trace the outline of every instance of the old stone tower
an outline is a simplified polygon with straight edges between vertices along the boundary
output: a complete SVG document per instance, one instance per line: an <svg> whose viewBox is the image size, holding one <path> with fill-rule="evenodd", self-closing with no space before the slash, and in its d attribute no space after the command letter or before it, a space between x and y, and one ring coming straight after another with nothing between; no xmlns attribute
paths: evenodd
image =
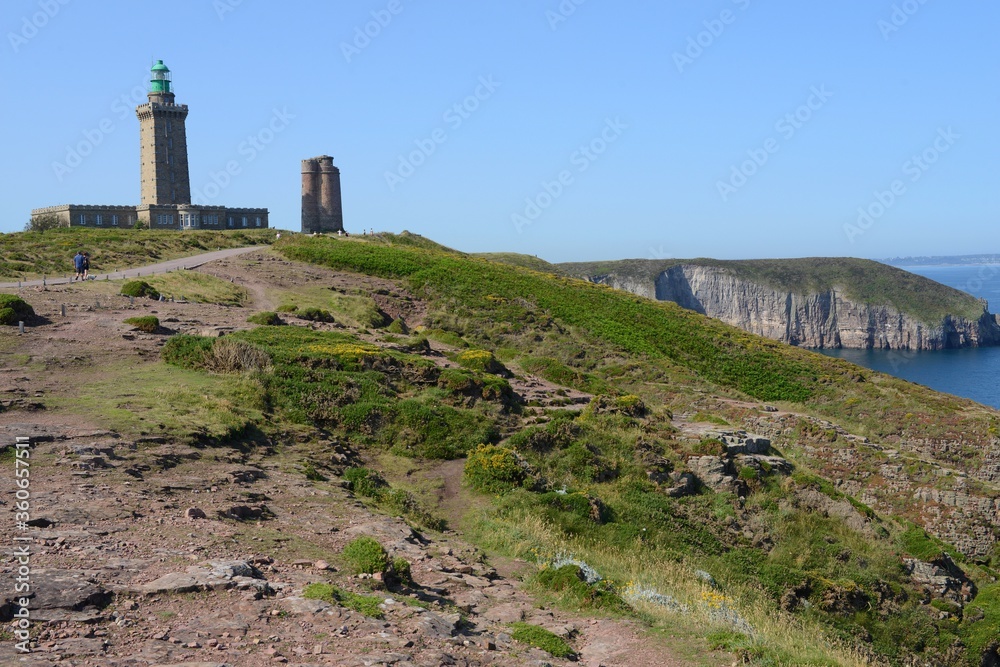
<svg viewBox="0 0 1000 667"><path fill-rule="evenodd" d="M303 233L320 233L341 231L344 229L340 179L340 170L333 163L333 157L324 156L302 160L302 203L301 228Z"/></svg>
<svg viewBox="0 0 1000 667"><path fill-rule="evenodd" d="M140 123L141 206L185 205L191 203L191 197L185 123L188 112L188 106L175 104L175 96L172 90L170 71L161 59L151 69L151 80L147 103L137 107L136 113Z"/></svg>

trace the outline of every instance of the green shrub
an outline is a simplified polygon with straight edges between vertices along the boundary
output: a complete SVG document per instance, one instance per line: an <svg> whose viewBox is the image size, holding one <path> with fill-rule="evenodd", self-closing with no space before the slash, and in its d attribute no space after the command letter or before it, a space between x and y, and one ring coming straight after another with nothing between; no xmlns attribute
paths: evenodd
<svg viewBox="0 0 1000 667"><path fill-rule="evenodd" d="M586 408L587 414L620 416L624 418L642 417L648 412L643 400L634 394L620 396L614 396L598 395L593 398Z"/></svg>
<svg viewBox="0 0 1000 667"><path fill-rule="evenodd" d="M504 374L508 372L504 365L497 360L492 352L487 350L467 350L460 353L456 358L459 364L462 366L478 372L494 374Z"/></svg>
<svg viewBox="0 0 1000 667"><path fill-rule="evenodd" d="M704 456L723 456L726 452L726 447L724 443L717 439L713 438L705 438L692 447L694 453Z"/></svg>
<svg viewBox="0 0 1000 667"><path fill-rule="evenodd" d="M310 321L323 322L329 323L334 322L334 317L328 310L312 307L299 310L297 310L295 314L299 317Z"/></svg>
<svg viewBox="0 0 1000 667"><path fill-rule="evenodd" d="M345 559L356 574L365 573L369 574L384 573L389 566L388 554L379 542L370 536L361 536L346 545L342 553Z"/></svg>
<svg viewBox="0 0 1000 667"><path fill-rule="evenodd" d="M412 576L411 565L409 561L402 557L396 557L392 563L392 569L399 581L405 583L412 583Z"/></svg>
<svg viewBox="0 0 1000 667"><path fill-rule="evenodd" d="M161 356L166 363L190 369L199 369L205 367L206 357L212 350L214 339L206 337L182 334L171 337L164 346L161 352Z"/></svg>
<svg viewBox="0 0 1000 667"><path fill-rule="evenodd" d="M647 412L647 408L644 402L640 397L633 394L624 395L616 397L614 401L615 409L621 413L631 417L640 417L645 416Z"/></svg>
<svg viewBox="0 0 1000 667"><path fill-rule="evenodd" d="M536 581L542 586L548 590L562 594L568 601L577 606L584 608L606 609L624 612L628 611L629 607L619 596L607 582L599 581L592 584L588 583L582 570L578 565L567 564L557 568L545 568L536 575Z"/></svg>
<svg viewBox="0 0 1000 667"><path fill-rule="evenodd" d="M349 489L356 494L373 498L379 498L388 485L384 479L377 472L364 467L352 467L346 469L343 474L344 478L348 483Z"/></svg>
<svg viewBox="0 0 1000 667"><path fill-rule="evenodd" d="M360 595L337 587L330 584L314 583L306 586L303 591L303 597L307 599L316 599L343 606L371 618L381 619L383 614L379 606L383 602L383 597Z"/></svg>
<svg viewBox="0 0 1000 667"><path fill-rule="evenodd" d="M391 322L386 329L387 332L402 335L409 335L409 329L401 316Z"/></svg>
<svg viewBox="0 0 1000 667"><path fill-rule="evenodd" d="M507 443L511 446L522 451L532 451L543 453L555 448L563 449L570 445L580 434L582 430L581 426L575 421L575 415L567 412L560 412L553 416L551 420L543 426L531 426L511 436Z"/></svg>
<svg viewBox="0 0 1000 667"><path fill-rule="evenodd" d="M264 311L247 317L247 322L255 324L269 326L278 326L286 324L278 315L277 313L270 311Z"/></svg>
<svg viewBox="0 0 1000 667"><path fill-rule="evenodd" d="M491 493L503 493L523 485L528 478L526 466L515 450L495 445L481 445L469 455L464 468L465 477L474 489Z"/></svg>
<svg viewBox="0 0 1000 667"><path fill-rule="evenodd" d="M151 316L141 316L129 318L123 321L138 330L147 333L154 333L159 329L160 323L157 317L149 315Z"/></svg>
<svg viewBox="0 0 1000 667"><path fill-rule="evenodd" d="M590 500L585 494L579 493L570 493L554 491L540 494L538 500L543 503L560 511L568 512L584 519L591 519L591 513L592 509Z"/></svg>
<svg viewBox="0 0 1000 667"><path fill-rule="evenodd" d="M27 321L35 315L32 307L22 299L14 295L4 294L0 294L0 325L17 325L19 321Z"/></svg>
<svg viewBox="0 0 1000 667"><path fill-rule="evenodd" d="M568 658L575 655L574 651L563 639L551 632L538 626L522 622L511 623L511 637L515 640L536 647L549 653L555 657Z"/></svg>
<svg viewBox="0 0 1000 667"><path fill-rule="evenodd" d="M120 293L125 296L136 297L147 297L155 300L160 298L160 293L148 283L146 281L136 280L126 282L122 285Z"/></svg>
<svg viewBox="0 0 1000 667"><path fill-rule="evenodd" d="M297 310L297 306L293 304L282 304L275 310L279 313L293 313Z"/></svg>

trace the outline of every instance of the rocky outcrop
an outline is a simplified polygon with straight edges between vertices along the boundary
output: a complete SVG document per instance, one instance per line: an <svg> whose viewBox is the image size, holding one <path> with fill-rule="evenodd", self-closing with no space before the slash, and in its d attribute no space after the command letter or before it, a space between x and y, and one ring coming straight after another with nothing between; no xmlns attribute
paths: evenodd
<svg viewBox="0 0 1000 667"><path fill-rule="evenodd" d="M638 278L614 275L590 276L590 280L659 300L669 301L761 336L808 348L840 348L926 350L994 345L1000 344L1000 327L985 307L980 319L972 320L948 315L939 323L925 323L888 305L870 305L853 301L835 287L826 291L803 294L776 289L767 285L743 279L725 267L680 264L670 267L658 274L652 282Z"/></svg>

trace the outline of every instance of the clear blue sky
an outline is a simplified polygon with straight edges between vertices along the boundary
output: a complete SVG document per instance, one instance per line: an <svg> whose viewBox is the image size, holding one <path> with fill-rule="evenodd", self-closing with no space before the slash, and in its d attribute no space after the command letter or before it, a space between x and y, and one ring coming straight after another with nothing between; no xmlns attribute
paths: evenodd
<svg viewBox="0 0 1000 667"><path fill-rule="evenodd" d="M770 257L850 255L863 257L1000 252L994 229L1000 212L997 160L1000 155L1000 4L975 0L843 0L836 2L713 0L703 2L430 0L299 1L195 0L168 3L67 0L7 0L0 9L3 149L0 153L0 232L19 231L33 207L66 203L139 203L138 125L132 108L143 99L151 58L163 59L172 71L178 102L187 104L191 188L201 192L233 161L238 171L211 201L227 205L269 207L273 227L299 229L300 159L328 153L342 170L345 223L351 231L408 229L464 251L517 251L557 261L634 257Z"/></svg>

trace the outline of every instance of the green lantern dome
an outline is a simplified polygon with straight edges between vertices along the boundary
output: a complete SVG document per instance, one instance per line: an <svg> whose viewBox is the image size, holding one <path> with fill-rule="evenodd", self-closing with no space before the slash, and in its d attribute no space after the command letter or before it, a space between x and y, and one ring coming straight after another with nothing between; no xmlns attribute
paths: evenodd
<svg viewBox="0 0 1000 667"><path fill-rule="evenodd" d="M171 77L169 69L162 60L157 60L151 69L150 93L171 93Z"/></svg>

